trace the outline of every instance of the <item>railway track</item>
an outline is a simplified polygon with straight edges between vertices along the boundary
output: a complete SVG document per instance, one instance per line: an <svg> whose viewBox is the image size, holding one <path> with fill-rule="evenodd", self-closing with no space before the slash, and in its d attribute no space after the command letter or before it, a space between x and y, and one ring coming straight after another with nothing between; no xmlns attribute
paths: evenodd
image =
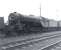
<svg viewBox="0 0 61 50"><path fill-rule="evenodd" d="M60 34L56 34L48 36L46 36L35 38L25 40L13 42L0 46L0 49L3 50L15 50L15 48L21 48L19 49L24 48L28 48L26 47L31 46L35 44L40 44L38 43L45 41L43 42L47 41L47 42L51 39L61 36L61 32ZM44 49L45 47L45 46L40 48L38 49ZM55 43L54 44L55 44L61 41L60 39L59 41L58 41ZM54 45L53 44L53 43L50 45L50 44L46 46L48 46ZM50 41L50 43L51 43L51 42Z"/></svg>
<svg viewBox="0 0 61 50"><path fill-rule="evenodd" d="M42 49L43 50L61 50L61 41L55 44Z"/></svg>

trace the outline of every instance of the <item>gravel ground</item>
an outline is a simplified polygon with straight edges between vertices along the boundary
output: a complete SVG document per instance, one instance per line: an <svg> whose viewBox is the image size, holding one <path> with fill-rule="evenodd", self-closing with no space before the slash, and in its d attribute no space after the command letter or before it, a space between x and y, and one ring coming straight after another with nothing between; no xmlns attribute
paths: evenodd
<svg viewBox="0 0 61 50"><path fill-rule="evenodd" d="M38 33L29 35L24 36L20 36L7 38L0 38L0 45L1 45L12 42L17 41L26 40L24 39L29 39L42 36L46 36L58 33L61 33L61 31L54 31L56 32L45 33L41 34L41 33L36 34Z"/></svg>

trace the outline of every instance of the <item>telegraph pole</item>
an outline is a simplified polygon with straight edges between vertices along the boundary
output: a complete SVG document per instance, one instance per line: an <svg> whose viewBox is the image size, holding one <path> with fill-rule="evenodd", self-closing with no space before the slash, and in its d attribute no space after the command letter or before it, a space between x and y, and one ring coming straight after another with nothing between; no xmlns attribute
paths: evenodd
<svg viewBox="0 0 61 50"><path fill-rule="evenodd" d="M57 14L59 11L60 10L56 9L56 16L59 17L59 15ZM57 24L57 28L58 26L57 31L59 28L59 24L60 22L58 20Z"/></svg>
<svg viewBox="0 0 61 50"><path fill-rule="evenodd" d="M40 5L40 18L41 16L41 3Z"/></svg>

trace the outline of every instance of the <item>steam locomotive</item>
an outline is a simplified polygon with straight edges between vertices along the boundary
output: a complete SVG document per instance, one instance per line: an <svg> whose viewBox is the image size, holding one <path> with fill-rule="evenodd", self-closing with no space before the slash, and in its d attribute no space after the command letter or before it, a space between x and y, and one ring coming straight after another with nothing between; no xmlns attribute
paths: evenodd
<svg viewBox="0 0 61 50"><path fill-rule="evenodd" d="M10 36L14 35L15 36L25 34L37 33L36 32L38 33L39 32L44 32L53 31L57 31L61 30L61 21L57 21L45 18L41 16L36 16L32 15L26 16L28 15L23 15L19 13L15 12L11 13L10 13L8 17L8 25L5 25L5 27L1 29L0 28L0 33L1 31L3 35L6 36Z"/></svg>
<svg viewBox="0 0 61 50"><path fill-rule="evenodd" d="M13 12L15 13L10 13L10 14L8 18L9 22L8 20L9 24L8 24L11 30L13 29L12 33L13 31L18 33L19 31L19 33L22 32L20 33L25 32L29 32L27 33L34 32L41 32L52 31L61 30L61 21L57 21L48 19L41 16L42 17L30 15L28 16L20 14L21 13Z"/></svg>

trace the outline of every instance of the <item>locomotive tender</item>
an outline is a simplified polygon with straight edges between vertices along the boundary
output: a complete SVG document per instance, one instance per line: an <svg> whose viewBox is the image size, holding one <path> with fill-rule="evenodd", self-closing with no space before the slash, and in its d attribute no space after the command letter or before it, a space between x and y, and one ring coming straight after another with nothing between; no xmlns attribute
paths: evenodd
<svg viewBox="0 0 61 50"><path fill-rule="evenodd" d="M21 13L13 12L15 13L10 13L9 18L8 16L9 24L8 24L14 31L19 32L36 32L41 31L39 32L45 31L49 31L60 30L61 28L61 20L60 22L58 21L47 19L41 16L42 17L39 17L31 15L28 16L20 14Z"/></svg>

